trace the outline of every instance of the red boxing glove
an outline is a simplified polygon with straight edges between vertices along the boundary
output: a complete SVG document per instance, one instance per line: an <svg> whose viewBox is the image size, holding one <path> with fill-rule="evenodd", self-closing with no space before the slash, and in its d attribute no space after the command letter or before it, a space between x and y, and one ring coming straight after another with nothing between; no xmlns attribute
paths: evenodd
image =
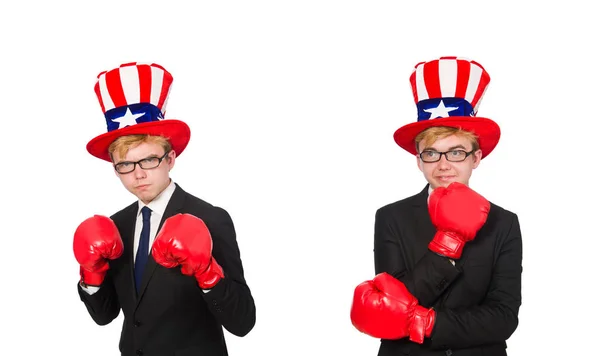
<svg viewBox="0 0 600 356"><path fill-rule="evenodd" d="M171 268L181 265L181 270L183 274L195 277L202 289L211 289L216 283L225 276L221 267L212 257L212 239L209 230L202 220L190 214L177 214L165 220L164 224L157 236L152 247L152 255L157 263L167 268Z"/></svg>
<svg viewBox="0 0 600 356"><path fill-rule="evenodd" d="M109 268L108 261L120 257L123 252L123 244L118 229L114 223L110 218L99 215L94 215L81 223L76 230L74 235L73 246L75 257L80 266L81 283L85 285L96 286L101 285Z"/></svg>
<svg viewBox="0 0 600 356"><path fill-rule="evenodd" d="M429 249L436 253L453 259L457 259L461 256L465 243L473 240L479 230L487 220L490 208L490 203L483 197L462 183L454 182L447 187L441 187L437 188L431 193L428 204L431 220L437 231L433 239L429 244Z"/></svg>
<svg viewBox="0 0 600 356"><path fill-rule="evenodd" d="M370 336L382 339L400 339L408 336L411 341L422 344L425 337L430 337L435 321L435 310L427 309L419 305L417 300L407 289L403 283L385 272L379 274L371 281L360 283L355 290L351 313L352 323L356 329Z"/></svg>

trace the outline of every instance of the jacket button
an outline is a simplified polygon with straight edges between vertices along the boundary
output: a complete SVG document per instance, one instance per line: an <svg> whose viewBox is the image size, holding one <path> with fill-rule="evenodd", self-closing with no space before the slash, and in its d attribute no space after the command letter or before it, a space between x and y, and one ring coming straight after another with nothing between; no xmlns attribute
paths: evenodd
<svg viewBox="0 0 600 356"><path fill-rule="evenodd" d="M140 322L136 320L133 325L135 326L133 327L138 327L142 324Z"/></svg>
<svg viewBox="0 0 600 356"><path fill-rule="evenodd" d="M139 356L143 355L143 351L141 349L137 349L139 350L136 350L136 355L140 355Z"/></svg>

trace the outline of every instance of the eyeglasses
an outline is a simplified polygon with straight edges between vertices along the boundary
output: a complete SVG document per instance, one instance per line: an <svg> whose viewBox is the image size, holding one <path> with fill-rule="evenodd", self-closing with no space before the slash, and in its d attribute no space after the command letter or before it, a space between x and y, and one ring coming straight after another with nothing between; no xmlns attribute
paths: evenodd
<svg viewBox="0 0 600 356"><path fill-rule="evenodd" d="M143 159L136 162L132 162L128 161L118 163L114 165L115 170L120 174L124 174L129 173L134 171L136 164L140 166L140 168L146 170L155 168L159 166L163 159L167 156L169 152L167 152L161 157L148 157Z"/></svg>
<svg viewBox="0 0 600 356"><path fill-rule="evenodd" d="M475 150L468 152L461 150L453 150L445 152L439 152L431 150L425 150L418 155L423 162L430 163L438 162L443 154L449 162L461 162L465 160L468 156L472 154Z"/></svg>

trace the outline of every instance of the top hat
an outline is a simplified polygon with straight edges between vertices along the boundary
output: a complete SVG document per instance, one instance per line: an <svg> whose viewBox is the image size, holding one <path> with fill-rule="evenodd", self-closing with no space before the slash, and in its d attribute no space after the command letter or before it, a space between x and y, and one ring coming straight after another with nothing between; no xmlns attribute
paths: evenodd
<svg viewBox="0 0 600 356"><path fill-rule="evenodd" d="M416 155L415 138L419 133L428 128L436 126L449 126L472 132L477 136L483 158L493 151L500 139L500 128L498 124L490 119L477 116L478 108L489 83L490 77L486 70L477 62L467 59L455 57L442 57L431 61L421 62L416 65L410 77L410 81L418 113L417 121L405 125L396 130L394 134L394 140L402 148L412 154Z"/></svg>
<svg viewBox="0 0 600 356"><path fill-rule="evenodd" d="M162 136L168 139L174 151L179 156L188 144L190 137L190 127L182 121L171 119L165 119L166 106L173 78L171 74L161 66L157 64L125 63L114 69L102 72L98 75L94 89L106 120L107 132L103 133L89 141L87 145L88 152L98 158L111 162L108 148L113 141L121 136L143 134Z"/></svg>

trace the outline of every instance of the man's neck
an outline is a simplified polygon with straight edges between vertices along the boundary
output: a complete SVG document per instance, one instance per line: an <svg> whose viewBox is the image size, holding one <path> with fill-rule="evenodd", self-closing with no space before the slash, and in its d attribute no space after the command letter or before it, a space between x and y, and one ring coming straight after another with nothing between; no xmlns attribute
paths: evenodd
<svg viewBox="0 0 600 356"><path fill-rule="evenodd" d="M170 180L169 178L169 182L160 192L160 193L151 200L150 201L146 201L140 200L140 203L147 205L151 204L151 203L156 201L161 198L168 189L173 190L175 189L175 185L171 178Z"/></svg>

